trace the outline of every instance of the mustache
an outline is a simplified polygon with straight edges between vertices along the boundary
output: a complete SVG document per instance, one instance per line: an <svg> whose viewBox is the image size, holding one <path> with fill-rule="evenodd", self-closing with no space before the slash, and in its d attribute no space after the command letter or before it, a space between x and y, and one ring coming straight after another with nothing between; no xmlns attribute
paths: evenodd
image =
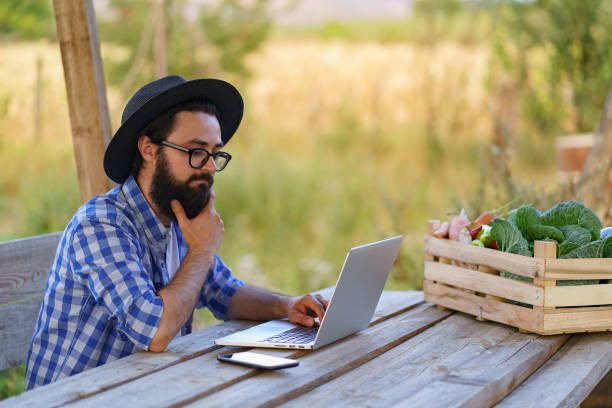
<svg viewBox="0 0 612 408"><path fill-rule="evenodd" d="M214 177L209 173L202 173L204 174L193 175L189 177L186 183L187 184L191 182L192 181L205 181L208 185L208 187L212 187L214 182Z"/></svg>

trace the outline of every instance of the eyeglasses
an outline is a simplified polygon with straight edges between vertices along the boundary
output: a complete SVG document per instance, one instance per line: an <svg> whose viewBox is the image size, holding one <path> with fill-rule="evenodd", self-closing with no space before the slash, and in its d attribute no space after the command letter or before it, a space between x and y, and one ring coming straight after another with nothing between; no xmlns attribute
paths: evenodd
<svg viewBox="0 0 612 408"><path fill-rule="evenodd" d="M162 141L161 144L174 149L185 152L189 154L189 163L192 168L199 169L206 165L206 164L211 156L217 172L222 171L228 164L232 157L229 153L220 151L221 152L212 153L203 148L199 148L189 149L172 143L167 141Z"/></svg>

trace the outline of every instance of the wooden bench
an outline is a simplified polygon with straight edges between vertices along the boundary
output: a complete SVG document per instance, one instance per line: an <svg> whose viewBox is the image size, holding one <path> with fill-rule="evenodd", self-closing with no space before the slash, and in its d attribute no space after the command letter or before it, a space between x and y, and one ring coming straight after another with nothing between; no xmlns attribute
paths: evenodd
<svg viewBox="0 0 612 408"><path fill-rule="evenodd" d="M61 234L61 232L0 243L0 370L2 370L25 363L28 349L38 315L47 278L49 269L53 260Z"/></svg>

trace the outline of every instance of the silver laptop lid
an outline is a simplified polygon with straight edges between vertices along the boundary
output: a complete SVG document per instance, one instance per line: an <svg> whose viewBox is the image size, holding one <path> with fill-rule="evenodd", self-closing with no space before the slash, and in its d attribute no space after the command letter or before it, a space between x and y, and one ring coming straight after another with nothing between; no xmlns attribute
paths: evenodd
<svg viewBox="0 0 612 408"><path fill-rule="evenodd" d="M389 273L397 255L403 236L392 238L352 248L347 255L344 264L317 335L313 348L323 346L365 328L371 320L381 295Z"/></svg>

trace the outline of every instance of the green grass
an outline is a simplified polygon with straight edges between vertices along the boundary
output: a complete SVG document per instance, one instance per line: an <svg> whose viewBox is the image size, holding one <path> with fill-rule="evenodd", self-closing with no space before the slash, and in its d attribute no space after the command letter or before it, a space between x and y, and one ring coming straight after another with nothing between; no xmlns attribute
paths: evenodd
<svg viewBox="0 0 612 408"><path fill-rule="evenodd" d="M25 365L21 365L9 369L0 371L0 400L8 398L12 396L19 395L23 390L25 385L24 381L25 369Z"/></svg>

